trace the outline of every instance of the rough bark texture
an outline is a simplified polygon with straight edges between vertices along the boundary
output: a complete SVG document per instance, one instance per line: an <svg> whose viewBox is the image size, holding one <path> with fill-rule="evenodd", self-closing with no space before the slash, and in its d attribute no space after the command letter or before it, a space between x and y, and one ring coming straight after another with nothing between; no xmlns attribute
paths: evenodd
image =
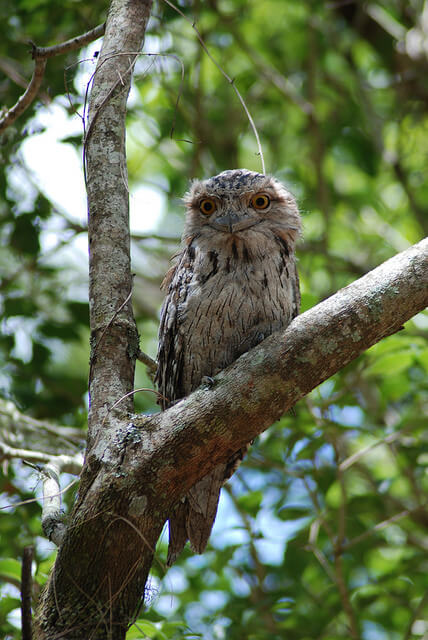
<svg viewBox="0 0 428 640"><path fill-rule="evenodd" d="M98 441L100 445L110 427L115 430L115 416L133 408L132 397L123 400L118 410L111 410L112 405L133 389L135 360L138 353L138 336L130 299L132 280L130 265L129 204L125 142L125 125L126 105L133 68L136 58L135 52L140 51L151 6L151 0L113 0L110 7L102 50L99 56L90 99L88 124L85 141L86 171L89 215L88 228L89 240L91 356L90 378L89 451Z"/></svg>
<svg viewBox="0 0 428 640"><path fill-rule="evenodd" d="M295 319L285 331L273 335L218 375L212 388L201 389L165 412L149 417L124 418L111 441L105 443L107 455L99 456L97 475L72 517L65 540L59 554L42 609L44 624L38 638L52 638L63 631L65 638L123 638L126 627L141 601L156 542L171 506L197 481L252 438L265 429L308 392L379 340L398 331L406 321L428 305L428 243L426 239L390 260L311 310Z"/></svg>
<svg viewBox="0 0 428 640"><path fill-rule="evenodd" d="M134 63L142 45L151 7L151 0L111 0L102 50L99 56L91 94L85 144L89 221L91 358L89 380L90 402L86 463L82 474L79 498L71 517L72 523L68 533L86 531L85 520L94 516L91 496L86 497L89 488L97 486L98 468L115 468L121 454L115 438L121 427L120 416L133 409L132 396L120 400L133 389L135 362L138 351L138 334L130 302L132 283L130 263L129 211L125 146L125 121L126 105ZM118 595L118 585L126 583L134 569L118 558L108 569L103 563L104 545L112 541L121 547L119 554L128 555L127 544L135 545L135 540L128 541L129 525L109 519L109 526L105 526L98 539L88 539L67 535L60 550L53 574L39 606L36 633L37 638L124 638L128 621L136 609L145 583L134 577L131 588ZM104 515L116 501L113 494L108 496L102 508ZM85 575L75 573L76 565L80 563Z"/></svg>

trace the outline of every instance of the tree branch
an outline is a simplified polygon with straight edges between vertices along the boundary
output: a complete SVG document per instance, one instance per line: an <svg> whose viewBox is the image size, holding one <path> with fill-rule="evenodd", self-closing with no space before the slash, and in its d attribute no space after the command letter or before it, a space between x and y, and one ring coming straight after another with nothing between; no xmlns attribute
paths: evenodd
<svg viewBox="0 0 428 640"><path fill-rule="evenodd" d="M63 43L49 47L37 47L34 43L30 42L32 49L32 57L35 61L33 75L27 88L23 95L19 98L15 105L8 110L0 119L0 134L8 127L31 105L38 93L43 80L47 59L54 56L66 53L79 48L97 39L103 35L105 27L105 23L98 26L86 33L71 39Z"/></svg>
<svg viewBox="0 0 428 640"><path fill-rule="evenodd" d="M46 60L42 58L35 60L35 64L33 74L29 84L25 92L18 100L15 105L8 110L6 112L0 119L0 134L16 120L31 104L37 95L43 79L46 65Z"/></svg>
<svg viewBox="0 0 428 640"><path fill-rule="evenodd" d="M133 409L133 399L129 392L133 390L135 362L139 350L137 330L130 300L132 288L130 264L129 203L125 146L125 113L132 72L138 53L118 54L129 51L140 52L151 7L151 0L124 2L120 0L113 0L110 6L102 49L99 56L91 93L85 147L89 217L88 225L89 245L91 363L89 380L90 406L88 425L88 455L91 456L91 445L98 443L103 448L107 430L115 431L117 415ZM109 409L121 398L126 398L117 409ZM83 487L92 481L91 475L83 477Z"/></svg>
<svg viewBox="0 0 428 640"><path fill-rule="evenodd" d="M284 332L272 335L217 376L213 387L200 389L165 412L152 416L125 417L93 453L98 456L97 473L75 510L58 556L53 575L46 592L42 610L43 623L38 638L47 638L68 628L67 638L74 639L93 632L94 638L103 637L94 629L103 626L103 619L111 619L118 630L114 638L123 638L127 626L138 606L152 561L155 545L172 505L198 480L270 425L307 393L381 339L398 331L406 321L428 305L428 238L384 263L365 276L294 320ZM64 619L58 619L57 610L73 612Z"/></svg>
<svg viewBox="0 0 428 640"><path fill-rule="evenodd" d="M39 47L33 45L32 57L36 60L40 58L46 59L57 55L61 55L80 48L99 38L104 35L105 29L105 23L102 23L91 30L79 36L70 39L62 43L47 47Z"/></svg>
<svg viewBox="0 0 428 640"><path fill-rule="evenodd" d="M285 332L273 334L258 347L243 355L232 365L215 377L215 384L208 392L202 388L164 413L148 418L133 419L134 426L146 429L141 442L146 456L156 455L172 464L171 451L175 460L192 458L192 464L203 465L203 469L190 469L191 463L176 465L168 471L168 483L181 486L183 495L192 484L229 455L270 425L306 394L381 339L400 330L405 322L428 305L428 238L397 255L294 320ZM138 459L133 465L136 473L143 472L148 460Z"/></svg>
<svg viewBox="0 0 428 640"><path fill-rule="evenodd" d="M54 462L55 464L61 471L75 475L79 475L80 474L83 462L83 457L81 453L79 453L73 456L67 455L52 455L43 451L36 451L11 447L7 444L0 441L0 460L5 460L18 459L27 461L33 463L44 463L48 464Z"/></svg>
<svg viewBox="0 0 428 640"><path fill-rule="evenodd" d="M33 466L38 463L46 463L43 468L34 467L41 473L43 480L43 502L41 523L43 531L47 538L59 546L63 539L66 528L61 510L61 491L59 479L61 472L70 473L74 475L79 475L83 465L83 455L79 453L73 456L65 455L51 455L44 452L13 448L0 440L0 461L15 459L23 460Z"/></svg>
<svg viewBox="0 0 428 640"><path fill-rule="evenodd" d="M137 357L139 361L143 363L145 365L148 372L149 377L153 379L154 375L156 374L157 366L157 361L150 356L144 352L140 350Z"/></svg>
<svg viewBox="0 0 428 640"><path fill-rule="evenodd" d="M24 458L36 462L46 462L52 455L56 455L59 449L74 458L77 448L82 449L85 435L81 429L72 427L53 424L47 421L38 420L20 412L13 403L0 398L0 437L3 445L8 445L12 450L21 449L25 446L25 453ZM38 455L41 450L46 457L37 459L29 457L34 454ZM15 455L8 455L9 458L20 457ZM6 453L4 448L0 452Z"/></svg>

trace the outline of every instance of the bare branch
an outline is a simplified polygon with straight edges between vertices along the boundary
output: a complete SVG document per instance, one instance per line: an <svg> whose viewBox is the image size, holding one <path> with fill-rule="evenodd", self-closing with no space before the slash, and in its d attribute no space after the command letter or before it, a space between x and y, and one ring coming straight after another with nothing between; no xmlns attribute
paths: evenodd
<svg viewBox="0 0 428 640"><path fill-rule="evenodd" d="M57 55L61 55L80 48L101 37L105 31L105 23L102 23L88 32L59 44L48 47L38 47L33 45L32 57L36 60L40 58L46 59Z"/></svg>
<svg viewBox="0 0 428 640"><path fill-rule="evenodd" d="M80 452L74 456L64 455L52 455L45 452L14 448L5 443L0 441L0 459L5 460L18 459L25 460L32 463L44 463L48 464L54 461L60 467L61 471L75 475L79 475L81 471L83 463L83 456Z"/></svg>
<svg viewBox="0 0 428 640"><path fill-rule="evenodd" d="M146 367L151 378L155 375L157 368L157 361L149 356L149 355L145 353L140 350L140 351L137 357L139 361L141 361Z"/></svg>
<svg viewBox="0 0 428 640"><path fill-rule="evenodd" d="M80 452L74 456L62 455L53 455L43 452L15 448L11 447L4 442L0 442L0 460L20 459L31 464L32 467L34 463L45 463L45 465L40 471L43 478L43 489L42 528L47 538L59 546L64 536L66 527L62 521L61 506L61 491L59 481L60 472L66 472L76 475L80 474L83 464L83 456Z"/></svg>
<svg viewBox="0 0 428 640"><path fill-rule="evenodd" d="M369 538L377 532L382 530L400 520L413 514L426 512L427 505L419 505L413 509L406 509L394 515L389 518L378 523L368 530L343 545L343 551L346 551L352 547Z"/></svg>
<svg viewBox="0 0 428 640"><path fill-rule="evenodd" d="M31 104L35 98L40 88L43 78L46 65L46 60L41 58L36 60L32 78L25 92L18 100L15 105L4 114L0 119L0 134L17 119Z"/></svg>
<svg viewBox="0 0 428 640"><path fill-rule="evenodd" d="M31 105L38 93L43 80L47 58L66 53L79 48L97 39L104 34L105 24L103 24L82 35L60 44L49 47L38 47L32 42L32 57L35 61L35 65L32 78L24 94L18 99L17 103L0 118L0 134L8 127Z"/></svg>
<svg viewBox="0 0 428 640"><path fill-rule="evenodd" d="M146 455L155 447L160 457L166 456L172 444L177 457L188 457L192 449L191 443L200 448L200 441L204 442L204 453L196 454L198 461L204 459L206 467L195 472L201 478L216 464L227 458L228 451L238 449L271 424L308 392L381 339L398 331L409 318L426 307L428 303L428 238L392 258L355 282L295 319L285 332L275 334L267 339L258 347L243 355L230 367L216 376L214 385L207 394L202 388L167 411L155 417L138 419L133 424L150 429L150 436L145 444L148 448ZM189 488L199 477L185 478L188 468L182 474L177 468L172 472L178 487L183 482ZM171 425L180 425L180 438L171 433ZM153 439L153 427L160 437Z"/></svg>
<svg viewBox="0 0 428 640"><path fill-rule="evenodd" d="M351 466L361 458L365 456L368 452L377 447L384 444L388 444L393 442L405 435L406 431L401 429L400 431L394 432L383 438L359 450L341 462L339 466L339 471L343 472Z"/></svg>
<svg viewBox="0 0 428 640"><path fill-rule="evenodd" d="M0 430L2 430L3 440L12 446L14 442L20 439L17 435L21 431L27 442L33 432L49 434L58 437L75 445L81 444L83 435L82 430L77 428L66 426L53 424L47 421L39 420L20 412L12 402L0 398ZM12 433L14 437L12 441Z"/></svg>
<svg viewBox="0 0 428 640"><path fill-rule="evenodd" d="M333 443L337 464L337 479L340 487L341 497L338 513L338 533L334 548L334 559L336 583L339 592L343 607L348 619L350 636L355 640L360 640L360 633L356 614L351 599L347 583L346 582L343 561L343 545L345 544L346 534L347 504L347 494L344 473L339 464L340 458L337 443Z"/></svg>
<svg viewBox="0 0 428 640"><path fill-rule="evenodd" d="M424 615L424 609L428 602L428 589L427 589L418 604L414 611L410 621L408 625L407 631L403 639L404 640L409 640L414 637L412 632L414 623L419 617Z"/></svg>

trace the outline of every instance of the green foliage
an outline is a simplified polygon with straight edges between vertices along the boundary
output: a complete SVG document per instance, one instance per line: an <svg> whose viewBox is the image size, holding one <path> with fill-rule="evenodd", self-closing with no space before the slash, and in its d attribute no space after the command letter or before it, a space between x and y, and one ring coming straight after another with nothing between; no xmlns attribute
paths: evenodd
<svg viewBox="0 0 428 640"><path fill-rule="evenodd" d="M304 236L298 250L304 311L425 235L428 229L426 168L428 139L427 58L422 46L422 1L378 0L372 3L217 0L209 3L178 2L189 23L164 2L155 3L145 51L168 54L162 57L140 57L128 117L128 159L131 194L142 186L153 188L168 200L168 209L152 231L132 237L135 278L134 304L143 350L155 356L160 281L183 225L180 199L190 179L241 166L262 169L253 131L233 89L200 47L192 24L194 20L212 56L236 83L256 124L262 143L267 170L282 179L297 197L304 217ZM209 551L199 558L185 550L177 565L164 576L166 535L159 544L146 610L128 633L128 638L234 640L300 640L358 638L362 640L422 639L428 633L428 573L426 543L427 442L426 438L428 350L426 340L427 316L420 315L401 332L379 343L323 385L257 440L242 466L225 489ZM65 93L82 113L85 87L78 73L93 73L92 50L49 59L40 98L3 136L0 152L5 170L0 176L0 283L2 326L0 337L0 394L31 416L81 428L85 422L89 346L88 311L81 249L82 222L66 208L74 186L58 202L31 172L21 154L25 144L53 123L47 118L30 120L50 102L72 115ZM17 72L27 81L33 69L27 40L44 47L90 30L105 19L106 3L3 1L0 11L1 104L11 107L21 94ZM19 607L19 563L24 545L35 542L36 589L46 580L53 559L51 546L41 541L39 503L30 503L3 510L0 516L0 636L19 638L11 613ZM5 463L1 478L2 506L33 498L38 474L19 463ZM154 395L143 391L136 394L136 409L148 412L156 410ZM136 389L152 386L142 364L137 366ZM63 141L81 151L79 135L64 130ZM72 505L73 493L67 493L65 507Z"/></svg>

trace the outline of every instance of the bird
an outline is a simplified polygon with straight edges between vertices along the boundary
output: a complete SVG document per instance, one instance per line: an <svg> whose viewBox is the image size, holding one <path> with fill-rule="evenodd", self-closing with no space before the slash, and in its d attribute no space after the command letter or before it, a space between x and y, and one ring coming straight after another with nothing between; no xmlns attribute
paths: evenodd
<svg viewBox="0 0 428 640"><path fill-rule="evenodd" d="M279 180L272 176L245 169L231 169L204 180L194 180L184 198L186 215L181 247L161 286L167 292L161 309L157 360L158 365L155 377L162 411L166 409L198 388L206 379L210 379L275 331L285 328L299 312L300 302L299 281L294 250L301 231L301 219L295 198ZM196 483L169 513L169 542L167 566L174 563L189 539L192 551L200 554L205 550L215 519L221 488L237 467L248 450L249 444Z"/></svg>

